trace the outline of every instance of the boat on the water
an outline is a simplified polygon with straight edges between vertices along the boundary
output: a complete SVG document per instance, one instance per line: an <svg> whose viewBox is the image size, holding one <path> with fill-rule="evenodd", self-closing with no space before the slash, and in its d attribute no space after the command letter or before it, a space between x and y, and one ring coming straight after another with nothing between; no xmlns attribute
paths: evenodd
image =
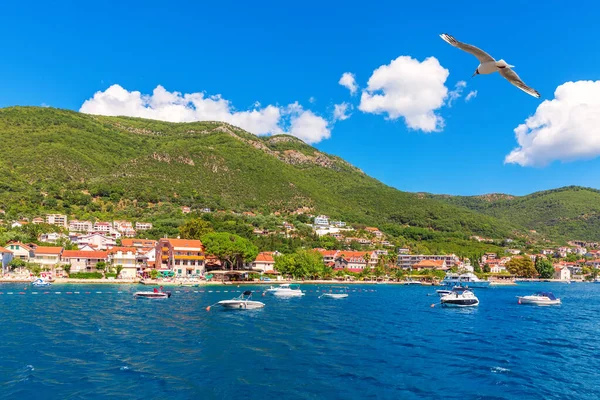
<svg viewBox="0 0 600 400"><path fill-rule="evenodd" d="M561 304L560 298L556 298L552 292L538 292L528 296L517 296L519 304L531 304L540 306L557 305Z"/></svg>
<svg viewBox="0 0 600 400"><path fill-rule="evenodd" d="M466 288L458 286L453 288L451 292L442 296L440 300L442 306L449 307L471 307L478 306L479 302L478 298L476 297L474 293Z"/></svg>
<svg viewBox="0 0 600 400"><path fill-rule="evenodd" d="M448 272L445 277L441 283L446 286L463 286L471 288L486 288L490 286L490 282L486 280L481 280L474 274L470 272L462 274Z"/></svg>
<svg viewBox="0 0 600 400"><path fill-rule="evenodd" d="M159 299L164 299L169 298L171 297L171 293L170 291L162 292L162 286L160 290L159 290L155 288L153 291L143 291L135 292L134 294L134 298L138 298Z"/></svg>
<svg viewBox="0 0 600 400"><path fill-rule="evenodd" d="M35 287L47 287L51 286L51 283L41 278L38 278L32 282L32 285Z"/></svg>
<svg viewBox="0 0 600 400"><path fill-rule="evenodd" d="M349 297L350 296L346 293L324 293L318 297L320 298L324 297L325 298L340 299Z"/></svg>
<svg viewBox="0 0 600 400"><path fill-rule="evenodd" d="M265 304L261 302L252 300L252 291L246 290L241 295L230 300L223 300L218 302L217 304L227 309L245 310L250 309L255 309L264 308Z"/></svg>
<svg viewBox="0 0 600 400"><path fill-rule="evenodd" d="M423 284L419 281L416 281L411 278L408 278L408 279L404 281L404 285L420 285Z"/></svg>
<svg viewBox="0 0 600 400"><path fill-rule="evenodd" d="M300 285L296 284L283 284L276 287L271 286L270 288L266 289L266 292L275 296L282 297L299 297L305 295L300 288Z"/></svg>

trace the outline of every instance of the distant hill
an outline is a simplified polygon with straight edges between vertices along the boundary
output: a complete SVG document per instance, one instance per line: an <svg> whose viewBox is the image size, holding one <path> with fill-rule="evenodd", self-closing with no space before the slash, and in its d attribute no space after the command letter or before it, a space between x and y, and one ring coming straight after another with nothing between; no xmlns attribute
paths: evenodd
<svg viewBox="0 0 600 400"><path fill-rule="evenodd" d="M334 218L357 223L421 227L444 232L454 232L499 238L508 236L522 224L527 227L544 223L544 217L530 221L524 218L509 220L509 211L496 213L482 201L465 198L450 199L435 196L402 192L379 182L338 157L325 154L291 136L258 137L228 124L217 122L172 123L123 117L100 117L60 109L29 107L0 108L0 206L7 211L7 218L51 212L63 212L78 218L108 215L131 217L150 217L183 205L242 211L275 212L287 213L302 208L313 213L324 213ZM498 209L519 210L526 205L515 207L499 202Z"/></svg>
<svg viewBox="0 0 600 400"><path fill-rule="evenodd" d="M487 215L534 230L551 238L564 239L600 240L600 191L583 187L571 186L558 189L538 192L525 196L516 196L497 194L465 197L461 196L441 196L429 195L431 199L441 200L448 204L465 207L477 212Z"/></svg>

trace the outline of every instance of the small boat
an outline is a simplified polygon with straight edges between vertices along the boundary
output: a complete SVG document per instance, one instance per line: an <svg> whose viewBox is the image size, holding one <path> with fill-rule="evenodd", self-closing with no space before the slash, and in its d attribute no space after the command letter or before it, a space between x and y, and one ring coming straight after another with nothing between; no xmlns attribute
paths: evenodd
<svg viewBox="0 0 600 400"><path fill-rule="evenodd" d="M560 305L562 301L558 298L556 298L552 292L538 292L534 294L527 296L517 296L519 304L530 304L542 306L553 305Z"/></svg>
<svg viewBox="0 0 600 400"><path fill-rule="evenodd" d="M32 282L32 285L35 287L47 287L51 286L51 283L41 278L38 278Z"/></svg>
<svg viewBox="0 0 600 400"><path fill-rule="evenodd" d="M481 280L474 274L470 272L462 274L452 273L447 273L445 277L442 282L442 285L451 286L466 286L472 288L486 288L490 286L490 282L486 280Z"/></svg>
<svg viewBox="0 0 600 400"><path fill-rule="evenodd" d="M420 285L423 284L419 281L416 281L411 278L408 278L404 283L404 285Z"/></svg>
<svg viewBox="0 0 600 400"><path fill-rule="evenodd" d="M257 301L251 300L252 296L252 291L247 290L243 292L240 296L230 300L223 300L216 303L227 309L236 309L240 310L249 309L255 309L264 308L265 304L261 302Z"/></svg>
<svg viewBox="0 0 600 400"><path fill-rule="evenodd" d="M479 301L473 292L463 287L454 287L450 293L443 295L440 299L442 306L449 307L471 307L478 306Z"/></svg>
<svg viewBox="0 0 600 400"><path fill-rule="evenodd" d="M145 291L135 292L134 294L134 298L142 298L157 299L161 299L170 298L171 296L171 292L169 291L165 292L154 289L154 291Z"/></svg>
<svg viewBox="0 0 600 400"><path fill-rule="evenodd" d="M306 295L301 290L299 285L295 284L294 285L290 284L283 284L277 287L271 287L266 290L266 292L275 296L282 297L299 297Z"/></svg>
<svg viewBox="0 0 600 400"><path fill-rule="evenodd" d="M323 294L318 297L320 298L324 297L327 298L338 299L347 298L349 295L346 293L323 293Z"/></svg>

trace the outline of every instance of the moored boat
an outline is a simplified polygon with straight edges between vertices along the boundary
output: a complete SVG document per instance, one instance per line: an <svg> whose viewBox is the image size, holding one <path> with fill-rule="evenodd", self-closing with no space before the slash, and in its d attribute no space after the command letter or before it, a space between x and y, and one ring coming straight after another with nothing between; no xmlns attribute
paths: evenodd
<svg viewBox="0 0 600 400"><path fill-rule="evenodd" d="M299 297L305 295L300 288L300 286L296 284L292 285L293 284L283 284L277 287L271 287L266 290L266 292L275 296L282 297Z"/></svg>
<svg viewBox="0 0 600 400"><path fill-rule="evenodd" d="M470 272L462 274L455 273L447 273L443 281L442 280L442 285L449 286L463 286L471 288L486 288L490 286L490 282L486 280L481 280L474 274Z"/></svg>
<svg viewBox="0 0 600 400"><path fill-rule="evenodd" d="M471 307L478 306L479 301L473 292L463 287L454 287L451 292L442 296L440 300L442 306L449 307Z"/></svg>
<svg viewBox="0 0 600 400"><path fill-rule="evenodd" d="M160 290L159 290L155 288L153 291L143 291L135 292L134 294L134 298L162 299L169 298L171 297L171 293L170 291L162 292L162 286Z"/></svg>
<svg viewBox="0 0 600 400"><path fill-rule="evenodd" d="M47 287L51 286L51 283L41 278L38 278L32 282L32 285L35 287Z"/></svg>
<svg viewBox="0 0 600 400"><path fill-rule="evenodd" d="M541 306L556 305L561 305L561 300L555 296L552 292L538 292L528 296L517 296L519 304L529 304Z"/></svg>
<svg viewBox="0 0 600 400"><path fill-rule="evenodd" d="M245 310L250 309L255 309L264 308L265 304L261 302L252 300L252 292L248 290L243 292L240 296L230 300L223 300L218 302L217 304L227 309Z"/></svg>
<svg viewBox="0 0 600 400"><path fill-rule="evenodd" d="M325 298L340 299L349 297L350 296L346 293L324 293L318 297L320 298L324 297Z"/></svg>

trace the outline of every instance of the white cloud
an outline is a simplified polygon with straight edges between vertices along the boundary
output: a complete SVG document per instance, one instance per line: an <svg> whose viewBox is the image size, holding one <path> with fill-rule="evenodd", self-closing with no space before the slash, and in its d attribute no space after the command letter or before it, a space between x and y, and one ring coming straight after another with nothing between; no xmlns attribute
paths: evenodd
<svg viewBox="0 0 600 400"><path fill-rule="evenodd" d="M309 99L309 103L310 103L312 104L316 102L316 98L313 96L312 95Z"/></svg>
<svg viewBox="0 0 600 400"><path fill-rule="evenodd" d="M376 69L369 79L367 89L362 92L359 108L362 112L378 114L387 113L389 119L394 120L403 117L408 128L430 132L442 129L444 124L443 118L434 112L443 106L448 94L448 89L444 84L450 72L441 66L436 58L430 57L421 62L408 56L400 56L387 65L383 65Z"/></svg>
<svg viewBox="0 0 600 400"><path fill-rule="evenodd" d="M229 101L219 95L207 96L203 93L184 94L177 92L170 92L160 85L156 87L151 95L144 95L137 91L129 91L118 85L113 85L104 91L96 92L93 97L85 101L79 110L84 113L115 116L130 116L174 122L213 121L223 121L240 127L257 135L288 133L297 137L309 143L315 143L330 136L330 131L326 120L303 108L297 103L284 107L269 105L263 108L257 101L251 110L236 111ZM283 125L289 125L289 132L283 129ZM316 130L312 132L306 131L309 127Z"/></svg>
<svg viewBox="0 0 600 400"><path fill-rule="evenodd" d="M467 85L465 81L458 81L455 85L455 89L451 91L448 92L448 97L446 103L449 107L451 107L453 102L461 97L464 90L464 89Z"/></svg>
<svg viewBox="0 0 600 400"><path fill-rule="evenodd" d="M336 121L342 121L348 119L352 115L348 112L353 108L352 105L345 102L342 102L344 103L334 105L333 120Z"/></svg>
<svg viewBox="0 0 600 400"><path fill-rule="evenodd" d="M350 90L350 93L353 95L357 92L358 88L358 86L355 79L355 75L349 72L345 72L341 77L338 83L343 86Z"/></svg>
<svg viewBox="0 0 600 400"><path fill-rule="evenodd" d="M467 102L476 97L478 93L478 91L476 90L472 91L470 91L465 98L465 102Z"/></svg>
<svg viewBox="0 0 600 400"><path fill-rule="evenodd" d="M600 81L579 81L565 83L556 88L554 100L547 100L539 105L534 115L528 118L514 130L519 147L515 148L505 159L505 163L514 163L524 166L544 166L554 161L561 161L566 162L581 159L590 159L600 155Z"/></svg>

